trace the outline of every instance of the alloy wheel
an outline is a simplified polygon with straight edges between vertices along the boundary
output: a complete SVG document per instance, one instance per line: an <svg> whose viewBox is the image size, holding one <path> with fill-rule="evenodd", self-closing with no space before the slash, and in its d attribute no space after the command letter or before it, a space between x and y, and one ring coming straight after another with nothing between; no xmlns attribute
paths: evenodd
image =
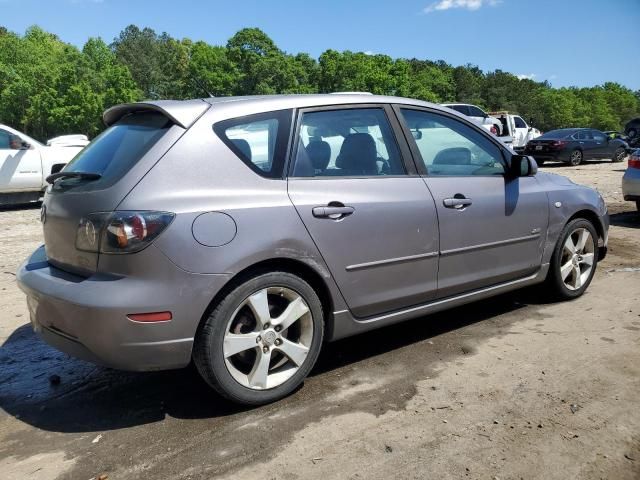
<svg viewBox="0 0 640 480"><path fill-rule="evenodd" d="M574 150L571 154L570 159L570 163L575 166L579 165L582 161L582 152L579 150Z"/></svg>
<svg viewBox="0 0 640 480"><path fill-rule="evenodd" d="M277 387L293 376L306 361L314 336L312 315L309 306L301 295L289 288L275 286L262 289L252 294L244 300L232 315L226 327L223 346L223 351L226 367L233 378L244 387L256 390L264 390Z"/></svg>
<svg viewBox="0 0 640 480"><path fill-rule="evenodd" d="M593 268L595 253L595 242L591 233L586 228L577 228L567 237L563 246L562 254L560 264L560 275L565 286L570 290L579 290L588 280L591 274Z"/></svg>

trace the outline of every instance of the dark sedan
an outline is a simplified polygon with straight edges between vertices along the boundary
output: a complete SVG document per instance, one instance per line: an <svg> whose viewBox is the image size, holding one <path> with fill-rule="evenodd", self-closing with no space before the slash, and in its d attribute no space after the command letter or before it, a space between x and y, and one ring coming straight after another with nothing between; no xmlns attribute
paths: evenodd
<svg viewBox="0 0 640 480"><path fill-rule="evenodd" d="M525 154L533 156L538 164L542 165L547 161L557 161L576 166L589 159L610 159L614 162L622 162L626 156L628 146L625 141L619 138L611 138L598 130L586 128L567 128L550 131L535 139L528 142L525 148Z"/></svg>

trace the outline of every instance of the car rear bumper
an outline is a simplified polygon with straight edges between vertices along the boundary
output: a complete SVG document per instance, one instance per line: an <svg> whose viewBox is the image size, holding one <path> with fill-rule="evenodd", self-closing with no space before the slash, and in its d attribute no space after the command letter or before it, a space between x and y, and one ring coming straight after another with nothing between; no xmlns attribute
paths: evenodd
<svg viewBox="0 0 640 480"><path fill-rule="evenodd" d="M172 270L171 275L148 278L99 274L86 278L76 276L51 266L47 261L43 246L41 247L18 269L17 278L20 288L26 293L32 326L43 340L64 353L98 364L118 369L139 371L181 368L190 362L193 339L200 320L213 296L227 280L228 275L196 275L178 269L161 254ZM143 323L130 320L127 315L134 313L165 312L172 312L172 319L164 322Z"/></svg>
<svg viewBox="0 0 640 480"><path fill-rule="evenodd" d="M634 168L628 168L625 173L622 180L622 190L624 199L628 201L635 201L640 200L640 169Z"/></svg>
<svg viewBox="0 0 640 480"><path fill-rule="evenodd" d="M524 154L531 156L533 156L536 161L540 160L545 161L553 161L569 163L569 153L564 151L554 152L538 152L529 150L525 150Z"/></svg>

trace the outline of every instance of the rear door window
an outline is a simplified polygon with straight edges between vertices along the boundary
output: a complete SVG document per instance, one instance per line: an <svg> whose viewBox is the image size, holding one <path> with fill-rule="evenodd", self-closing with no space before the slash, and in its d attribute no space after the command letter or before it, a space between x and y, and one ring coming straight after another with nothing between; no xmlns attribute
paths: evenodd
<svg viewBox="0 0 640 480"><path fill-rule="evenodd" d="M294 177L326 177L333 176L364 177L405 174L403 163L391 126L383 108L351 108L331 110L306 112L302 117L293 174Z"/></svg>
<svg viewBox="0 0 640 480"><path fill-rule="evenodd" d="M262 176L270 178L282 178L292 114L292 110L282 110L241 117L223 121L214 125L214 131L225 144L232 151L252 170Z"/></svg>
<svg viewBox="0 0 640 480"><path fill-rule="evenodd" d="M486 113L479 108L475 106L469 106L469 116L476 117L486 117Z"/></svg>
<svg viewBox="0 0 640 480"><path fill-rule="evenodd" d="M453 105L448 107L464 115L469 116L469 107L465 105Z"/></svg>
<svg viewBox="0 0 640 480"><path fill-rule="evenodd" d="M172 124L165 116L156 112L145 112L128 115L107 129L76 155L66 167L65 171L94 173L101 174L101 179L96 184L103 186L114 183L125 175L168 130ZM79 178L70 178L57 181L55 186L62 186L82 182Z"/></svg>

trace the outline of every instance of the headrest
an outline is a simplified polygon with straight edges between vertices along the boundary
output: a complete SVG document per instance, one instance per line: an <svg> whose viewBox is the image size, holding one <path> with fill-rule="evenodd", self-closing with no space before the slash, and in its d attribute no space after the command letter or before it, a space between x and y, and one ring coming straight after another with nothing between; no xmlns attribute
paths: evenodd
<svg viewBox="0 0 640 480"><path fill-rule="evenodd" d="M352 171L356 174L375 175L378 173L377 162L377 152L375 142L372 136L366 133L355 133L347 136L343 142L340 153L336 159L336 166L339 168Z"/></svg>
<svg viewBox="0 0 640 480"><path fill-rule="evenodd" d="M448 148L440 151L435 157L433 161L433 165L469 165L471 162L471 152L468 148L460 147L456 147L454 148Z"/></svg>
<svg viewBox="0 0 640 480"><path fill-rule="evenodd" d="M249 144L246 140L242 139L231 139L231 141L241 152L248 160L252 160L252 153L251 148Z"/></svg>
<svg viewBox="0 0 640 480"><path fill-rule="evenodd" d="M312 141L306 146L307 153L313 165L314 169L319 170L325 170L330 162L331 154L331 149L329 143L325 141L319 141Z"/></svg>

